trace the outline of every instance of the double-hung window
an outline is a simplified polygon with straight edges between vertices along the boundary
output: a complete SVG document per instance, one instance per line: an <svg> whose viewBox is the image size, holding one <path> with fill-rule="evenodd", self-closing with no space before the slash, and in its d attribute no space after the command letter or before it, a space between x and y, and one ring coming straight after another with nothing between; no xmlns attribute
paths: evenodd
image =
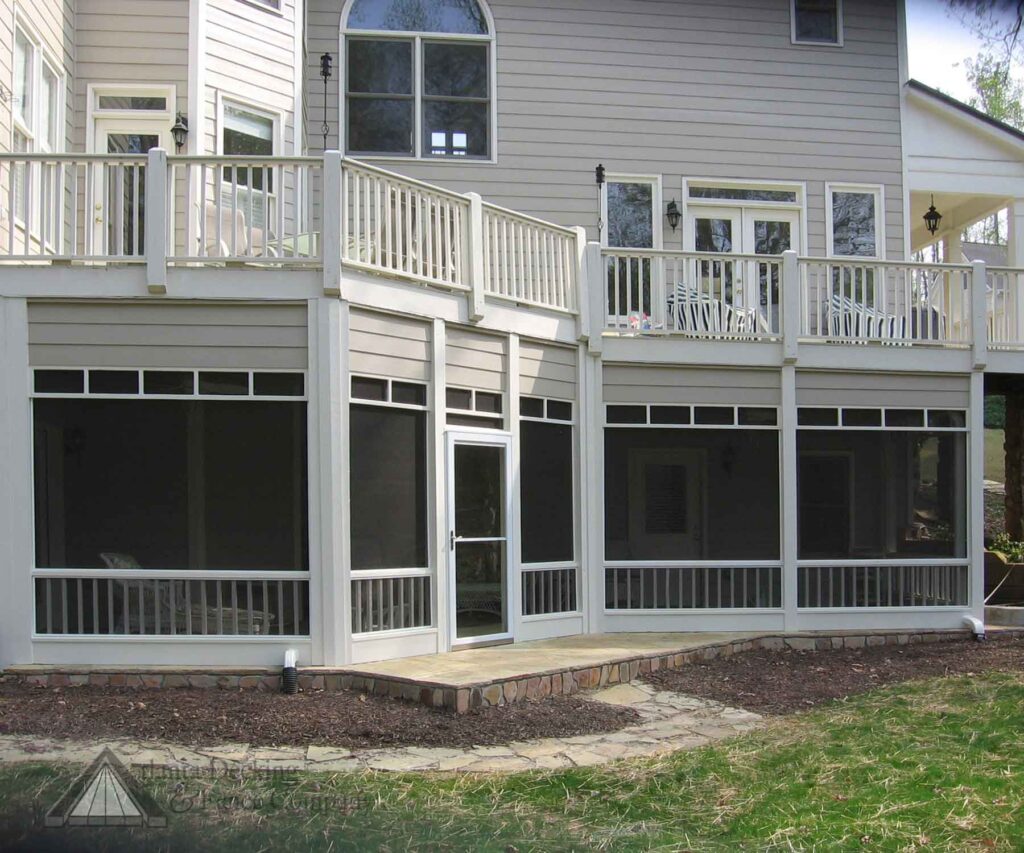
<svg viewBox="0 0 1024 853"><path fill-rule="evenodd" d="M273 220L273 198L275 190L273 167L258 162L274 156L277 131L277 120L273 115L225 100L222 111L221 150L224 155L249 157L257 162L235 166L224 166L224 203L241 211L254 228L264 231Z"/></svg>
<svg viewBox="0 0 1024 853"><path fill-rule="evenodd" d="M493 150L493 82L492 63L493 38L487 16L476 0L445 0L432 4L430 9L396 0L355 0L346 23L346 150L352 154L440 158L491 158Z"/></svg>
<svg viewBox="0 0 1024 853"><path fill-rule="evenodd" d="M624 176L609 176L604 186L602 218L603 222L602 239L605 245L613 249L661 249L660 221L661 199L660 179L654 177ZM627 323L633 328L644 329L649 327L652 313L651 294L652 271L650 258L624 256L616 259L608 268L608 312L610 320L616 325Z"/></svg>
<svg viewBox="0 0 1024 853"><path fill-rule="evenodd" d="M55 63L45 56L38 40L20 25L16 23L14 41L14 86L12 102L12 152L17 153L55 153L61 149L61 76ZM43 166L27 166L23 164L14 168L14 218L23 227L28 221L31 235L51 244L56 235L56 212L58 188L54 182L54 169Z"/></svg>

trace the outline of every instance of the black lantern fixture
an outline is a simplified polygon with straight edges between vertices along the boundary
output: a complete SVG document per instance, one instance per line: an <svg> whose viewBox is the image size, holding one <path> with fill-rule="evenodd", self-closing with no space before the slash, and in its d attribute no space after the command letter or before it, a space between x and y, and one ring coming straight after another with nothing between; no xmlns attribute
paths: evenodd
<svg viewBox="0 0 1024 853"><path fill-rule="evenodd" d="M176 116L175 122L171 129L172 138L176 147L176 152L179 153L185 144L188 133L188 122L187 118L182 112L178 112Z"/></svg>
<svg viewBox="0 0 1024 853"><path fill-rule="evenodd" d="M681 218L681 212L677 202L673 199L668 204L666 208L666 218L673 232L677 229Z"/></svg>
<svg viewBox="0 0 1024 853"><path fill-rule="evenodd" d="M603 164L598 164L595 170L595 177L598 190L598 220L597 224L598 230L598 238L600 239L603 229L604 222L601 214L602 208L602 189L605 182L605 169Z"/></svg>
<svg viewBox="0 0 1024 853"><path fill-rule="evenodd" d="M942 216L937 210L934 204L934 197L932 194L930 208L923 216L927 229L932 236L937 232Z"/></svg>
<svg viewBox="0 0 1024 853"><path fill-rule="evenodd" d="M327 119L328 113L328 82L332 75L332 63L333 61L331 53L323 53L320 58L320 74L324 83L324 104L323 123L321 129L323 137L323 147L326 151L328 142L329 126Z"/></svg>

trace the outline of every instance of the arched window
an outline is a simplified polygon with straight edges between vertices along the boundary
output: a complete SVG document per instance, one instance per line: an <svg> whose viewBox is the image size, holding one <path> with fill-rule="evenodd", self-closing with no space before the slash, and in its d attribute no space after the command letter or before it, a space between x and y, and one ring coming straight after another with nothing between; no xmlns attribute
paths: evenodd
<svg viewBox="0 0 1024 853"><path fill-rule="evenodd" d="M345 152L356 155L490 159L493 145L493 25L489 14L478 0L351 0L344 23L345 69Z"/></svg>

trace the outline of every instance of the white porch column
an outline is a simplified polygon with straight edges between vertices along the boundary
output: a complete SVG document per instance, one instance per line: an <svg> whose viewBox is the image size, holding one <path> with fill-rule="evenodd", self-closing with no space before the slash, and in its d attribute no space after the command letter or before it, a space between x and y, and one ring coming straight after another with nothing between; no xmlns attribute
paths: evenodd
<svg viewBox="0 0 1024 853"><path fill-rule="evenodd" d="M32 662L31 634L33 629L34 593L30 571L34 561L32 515L33 498L31 410L29 396L29 376L27 302L22 298L0 298L0 543L0 565L4 594L0 598L0 666Z"/></svg>
<svg viewBox="0 0 1024 853"><path fill-rule="evenodd" d="M968 467L969 496L968 553L970 564L970 612L977 618L984 621L984 408L984 372L975 369L970 376L969 399Z"/></svg>
<svg viewBox="0 0 1024 853"><path fill-rule="evenodd" d="M958 264L963 262L963 256L962 235L961 231L957 230L947 234L941 242L943 251L942 256L943 262L948 263Z"/></svg>
<svg viewBox="0 0 1024 853"><path fill-rule="evenodd" d="M796 372L794 364L781 367L780 468L782 538L782 587L785 631L795 631L798 627L797 599L798 595L798 521L797 481L798 465L797 438Z"/></svg>
<svg viewBox="0 0 1024 853"><path fill-rule="evenodd" d="M1016 199L1007 208L1007 264L1012 267L1024 267L1024 199ZM1007 304L1005 309L1009 317L1009 331L1016 330L1016 341L1024 341L1024 294L1021 293L1022 277L1014 274L1008 280Z"/></svg>
<svg viewBox="0 0 1024 853"><path fill-rule="evenodd" d="M432 355L431 362L431 398L428 419L432 444L427 481L433 484L428 497L428 518L432 519L430 537L434 579L432 593L438 652L448 652L451 647L448 606L449 554L447 507L447 475L445 437L446 419L446 328L444 320L435 317L431 332Z"/></svg>
<svg viewBox="0 0 1024 853"><path fill-rule="evenodd" d="M585 359L584 367L585 383L581 394L580 421L582 448L583 484L589 495L589 507L583 523L587 542L586 558L581 563L581 574L585 574L581 599L585 608L584 630L588 633L604 633L605 577L604 561L605 549L604 504L605 482L604 459L603 365L600 354L590 353ZM595 337L600 335L591 335L591 345Z"/></svg>
<svg viewBox="0 0 1024 853"><path fill-rule="evenodd" d="M315 648L322 642L322 663L329 666L348 663L351 655L350 576L348 540L348 444L346 411L348 399L348 305L333 298L312 299L310 347L316 350L310 354L311 363L315 358L315 373L311 371L310 403L310 482L311 504L315 501L316 516L313 528L319 535L311 538L311 599L319 598L310 616ZM318 624L312 624L312 617L317 617Z"/></svg>

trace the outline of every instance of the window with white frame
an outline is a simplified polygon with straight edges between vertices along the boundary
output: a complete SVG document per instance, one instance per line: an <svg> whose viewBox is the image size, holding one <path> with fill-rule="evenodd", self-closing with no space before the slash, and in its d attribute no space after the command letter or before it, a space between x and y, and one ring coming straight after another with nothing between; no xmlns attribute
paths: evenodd
<svg viewBox="0 0 1024 853"><path fill-rule="evenodd" d="M62 148L61 119L61 73L56 70L57 65L46 57L38 41L20 23L15 25L14 52L14 70L12 152L17 153L57 153ZM14 168L14 217L22 224L31 216L31 232L38 236L43 215L39 205L43 198L27 199L25 194L28 181L33 177L38 181L50 175L43 167L37 167L32 173L24 165ZM47 215L45 240L50 243L55 235L55 218ZM48 183L46 193L52 195L57 192L56 186Z"/></svg>
<svg viewBox="0 0 1024 853"><path fill-rule="evenodd" d="M354 0L346 24L346 60L345 73L346 149L349 153L434 158L491 158L493 147L493 36L488 17L477 0L442 0L428 5L397 0Z"/></svg>
<svg viewBox="0 0 1024 853"><path fill-rule="evenodd" d="M605 186L605 240L607 246L619 248L657 248L658 240L656 211L659 206L659 188L656 179L637 177L624 176L607 179Z"/></svg>
<svg viewBox="0 0 1024 853"><path fill-rule="evenodd" d="M229 101L224 101L222 107L221 138L221 151L223 155L248 157L258 161L274 156L277 133L277 118L272 114ZM240 210L254 228L265 230L272 217L266 210L275 192L273 168L268 166L224 166L224 203Z"/></svg>
<svg viewBox="0 0 1024 853"><path fill-rule="evenodd" d="M843 39L842 14L842 0L791 0L791 35L793 43L798 44L805 43L809 44L841 46Z"/></svg>
<svg viewBox="0 0 1024 853"><path fill-rule="evenodd" d="M884 230L882 223L882 207L881 188L876 186L845 185L829 185L827 189L828 255L876 258L883 257Z"/></svg>

